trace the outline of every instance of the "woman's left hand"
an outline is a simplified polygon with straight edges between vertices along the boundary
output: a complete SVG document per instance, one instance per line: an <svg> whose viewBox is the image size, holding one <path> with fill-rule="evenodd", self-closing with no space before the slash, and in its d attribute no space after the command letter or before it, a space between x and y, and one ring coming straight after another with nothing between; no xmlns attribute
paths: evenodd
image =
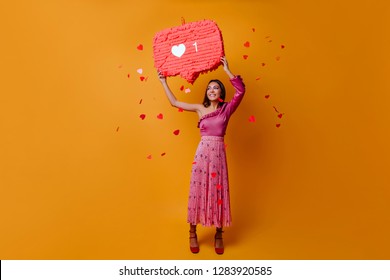
<svg viewBox="0 0 390 280"><path fill-rule="evenodd" d="M227 60L225 56L221 57L221 63L223 64L223 68L225 72L226 72L230 79L234 78L235 77L234 74L232 74L229 68L229 66Z"/></svg>
<svg viewBox="0 0 390 280"><path fill-rule="evenodd" d="M226 71L230 71L229 68L227 60L225 56L223 56L222 58L221 56L221 61L223 65L224 70Z"/></svg>

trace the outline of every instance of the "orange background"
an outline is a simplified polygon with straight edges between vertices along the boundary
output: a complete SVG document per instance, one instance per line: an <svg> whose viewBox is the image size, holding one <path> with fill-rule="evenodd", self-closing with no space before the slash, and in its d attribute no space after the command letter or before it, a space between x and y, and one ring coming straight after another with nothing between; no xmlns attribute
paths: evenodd
<svg viewBox="0 0 390 280"><path fill-rule="evenodd" d="M1 63L0 214L0 259L382 259L390 259L389 120L389 4L385 1L221 1L126 1L35 0L0 3ZM212 248L214 229L199 227L200 254L192 255L188 250L187 198L191 165L199 138L196 113L180 113L169 105L153 68L152 39L155 33L166 28L180 25L182 16L188 22L207 19L216 21L223 34L226 55L233 73L242 75L247 86L247 95L229 123L226 138L230 179L233 226L225 229L226 254L217 257ZM207 81L214 77L222 79L228 89L228 100L233 95L224 70L220 69L202 76L191 86L178 76L168 80L180 101L201 102ZM140 82L139 67L148 80ZM182 84L192 92L179 91ZM171 132L180 128L180 134L176 136ZM246 40L251 43L249 48L243 47ZM164 116L163 121L156 118L161 112ZM247 121L252 114L257 122ZM281 120L273 107L283 114ZM146 115L145 121L139 118L140 113ZM136 50L143 43L144 51Z"/></svg>

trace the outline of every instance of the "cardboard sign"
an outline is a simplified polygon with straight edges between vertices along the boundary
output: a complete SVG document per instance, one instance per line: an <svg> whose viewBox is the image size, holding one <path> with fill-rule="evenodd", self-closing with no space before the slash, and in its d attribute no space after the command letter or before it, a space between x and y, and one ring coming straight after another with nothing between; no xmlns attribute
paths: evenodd
<svg viewBox="0 0 390 280"><path fill-rule="evenodd" d="M221 63L220 59L224 54L223 42L221 33L216 23L210 20L204 20L185 24L176 27L163 30L157 33L154 37L153 43L154 61L155 68L166 76L174 76L179 75L192 84L197 79L200 74L217 69Z"/></svg>

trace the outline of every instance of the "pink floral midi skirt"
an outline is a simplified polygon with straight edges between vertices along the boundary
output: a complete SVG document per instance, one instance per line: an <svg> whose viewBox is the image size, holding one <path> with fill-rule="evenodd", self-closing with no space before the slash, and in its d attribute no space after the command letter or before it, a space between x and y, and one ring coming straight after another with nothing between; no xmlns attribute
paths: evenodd
<svg viewBox="0 0 390 280"><path fill-rule="evenodd" d="M196 152L192 168L188 206L188 211L187 222L193 225L200 224L204 226L213 226L220 227L229 226L231 223L230 201L227 162L225 149L224 138L217 136L202 136Z"/></svg>

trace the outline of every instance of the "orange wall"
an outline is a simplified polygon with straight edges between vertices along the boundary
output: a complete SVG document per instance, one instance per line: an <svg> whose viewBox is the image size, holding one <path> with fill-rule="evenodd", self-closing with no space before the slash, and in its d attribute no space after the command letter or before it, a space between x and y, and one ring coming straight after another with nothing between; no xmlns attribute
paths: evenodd
<svg viewBox="0 0 390 280"><path fill-rule="evenodd" d="M213 229L199 227L201 253L196 256L189 253L186 214L188 185L192 160L199 138L196 114L180 113L169 106L153 67L152 38L160 30L181 24L182 16L188 22L204 19L214 19L222 31L226 53L232 72L242 75L247 86L247 95L230 122L226 137L232 200L233 226L225 230L226 253L218 259L390 259L389 176L389 52L389 4L385 1L258 1L124 1L39 0L0 3L1 63L0 214L0 259L216 259L212 246ZM179 77L168 79L179 100L200 103L207 80L215 77L229 83L221 68L199 78L192 87ZM141 83L137 71L140 67L148 80ZM179 91L182 85L191 89L190 94ZM280 120L273 106L284 115ZM164 115L163 121L155 118L160 112ZM252 44L248 49L243 46L246 40ZM253 114L257 122L247 121ZM145 121L139 118L140 113L146 115ZM228 99L233 89L228 85ZM180 129L178 137L171 132ZM143 43L144 51L136 50Z"/></svg>

